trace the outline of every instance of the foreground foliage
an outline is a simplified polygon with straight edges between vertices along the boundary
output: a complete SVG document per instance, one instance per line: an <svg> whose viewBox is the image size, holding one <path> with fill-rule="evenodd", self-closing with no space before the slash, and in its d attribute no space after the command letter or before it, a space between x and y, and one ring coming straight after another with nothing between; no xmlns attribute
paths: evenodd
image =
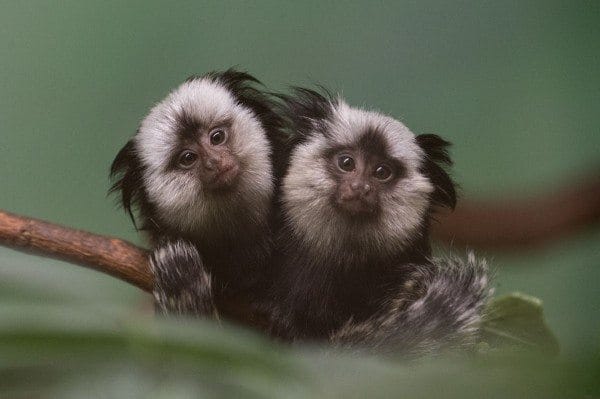
<svg viewBox="0 0 600 399"><path fill-rule="evenodd" d="M544 325L539 301L521 294L493 301L486 323L486 340L479 354L469 357L426 359L412 363L374 357L362 357L328 351L323 348L287 347L275 344L254 333L228 325L196 321L156 320L150 316L123 317L119 320L75 306L32 304L3 305L0 309L0 397L88 398L125 397L155 398L230 397L234 398L423 397L549 398L582 397L600 394L600 358L594 354L587 358L569 360L547 356L556 351L556 341ZM523 347L535 348L535 353L522 351Z"/></svg>

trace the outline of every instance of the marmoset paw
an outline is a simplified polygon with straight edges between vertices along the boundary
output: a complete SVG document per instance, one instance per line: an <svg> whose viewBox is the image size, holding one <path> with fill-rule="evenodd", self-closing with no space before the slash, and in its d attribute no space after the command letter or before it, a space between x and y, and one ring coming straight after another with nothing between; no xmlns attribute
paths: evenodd
<svg viewBox="0 0 600 399"><path fill-rule="evenodd" d="M214 301L212 291L210 274L205 269L200 255L195 246L185 240L169 241L156 248L150 256L150 263L154 276L154 287L153 292L156 302L157 310L163 313L174 314L192 314L197 315L214 313Z"/></svg>

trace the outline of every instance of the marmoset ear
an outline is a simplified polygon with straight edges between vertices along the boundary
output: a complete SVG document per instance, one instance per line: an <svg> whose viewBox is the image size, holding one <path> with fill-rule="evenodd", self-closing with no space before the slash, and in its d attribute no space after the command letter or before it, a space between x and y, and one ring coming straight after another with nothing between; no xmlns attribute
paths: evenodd
<svg viewBox="0 0 600 399"><path fill-rule="evenodd" d="M420 171L429 178L434 187L434 191L431 195L431 201L433 205L447 207L454 210L457 201L455 184L446 169L453 164L448 153L448 148L451 144L437 135L431 134L423 134L416 137L417 144L425 151L425 158Z"/></svg>
<svg viewBox="0 0 600 399"><path fill-rule="evenodd" d="M142 166L139 158L136 152L133 138L126 143L126 145L119 151L112 164L110 170L110 178L116 180L109 190L109 194L117 192L121 193L120 204L129 214L134 224L137 228L132 208L140 204L144 196L142 177Z"/></svg>

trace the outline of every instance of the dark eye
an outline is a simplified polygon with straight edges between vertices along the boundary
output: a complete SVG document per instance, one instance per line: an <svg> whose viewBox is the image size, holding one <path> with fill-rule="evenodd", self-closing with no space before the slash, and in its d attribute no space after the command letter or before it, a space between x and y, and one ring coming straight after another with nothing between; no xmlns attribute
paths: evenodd
<svg viewBox="0 0 600 399"><path fill-rule="evenodd" d="M210 133L210 141L211 145L218 145L222 144L225 140L226 139L226 135L225 131L219 129L214 131Z"/></svg>
<svg viewBox="0 0 600 399"><path fill-rule="evenodd" d="M189 150L184 150L180 155L178 161L178 165L183 168L188 168L194 164L198 157L197 154Z"/></svg>
<svg viewBox="0 0 600 399"><path fill-rule="evenodd" d="M342 155L338 157L338 166L342 171L349 172L353 171L355 168L355 162L353 158L347 155Z"/></svg>
<svg viewBox="0 0 600 399"><path fill-rule="evenodd" d="M389 179L392 175L392 171L390 167L386 165L380 165L378 166L377 166L374 172L374 176L379 180L385 181Z"/></svg>

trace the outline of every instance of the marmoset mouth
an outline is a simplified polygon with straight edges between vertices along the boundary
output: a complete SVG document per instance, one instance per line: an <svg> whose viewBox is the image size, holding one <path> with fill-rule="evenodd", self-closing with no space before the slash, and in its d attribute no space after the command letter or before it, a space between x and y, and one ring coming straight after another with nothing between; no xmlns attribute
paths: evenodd
<svg viewBox="0 0 600 399"><path fill-rule="evenodd" d="M237 164L231 164L225 168L220 170L216 173L211 181L206 184L207 187L212 190L220 190L233 187L237 181L237 177L239 176L240 169Z"/></svg>
<svg viewBox="0 0 600 399"><path fill-rule="evenodd" d="M353 217L357 217L363 219L369 219L375 216L377 212L377 206L374 204L359 198L353 199L346 199L348 200L334 199L334 206L344 213L348 215Z"/></svg>

